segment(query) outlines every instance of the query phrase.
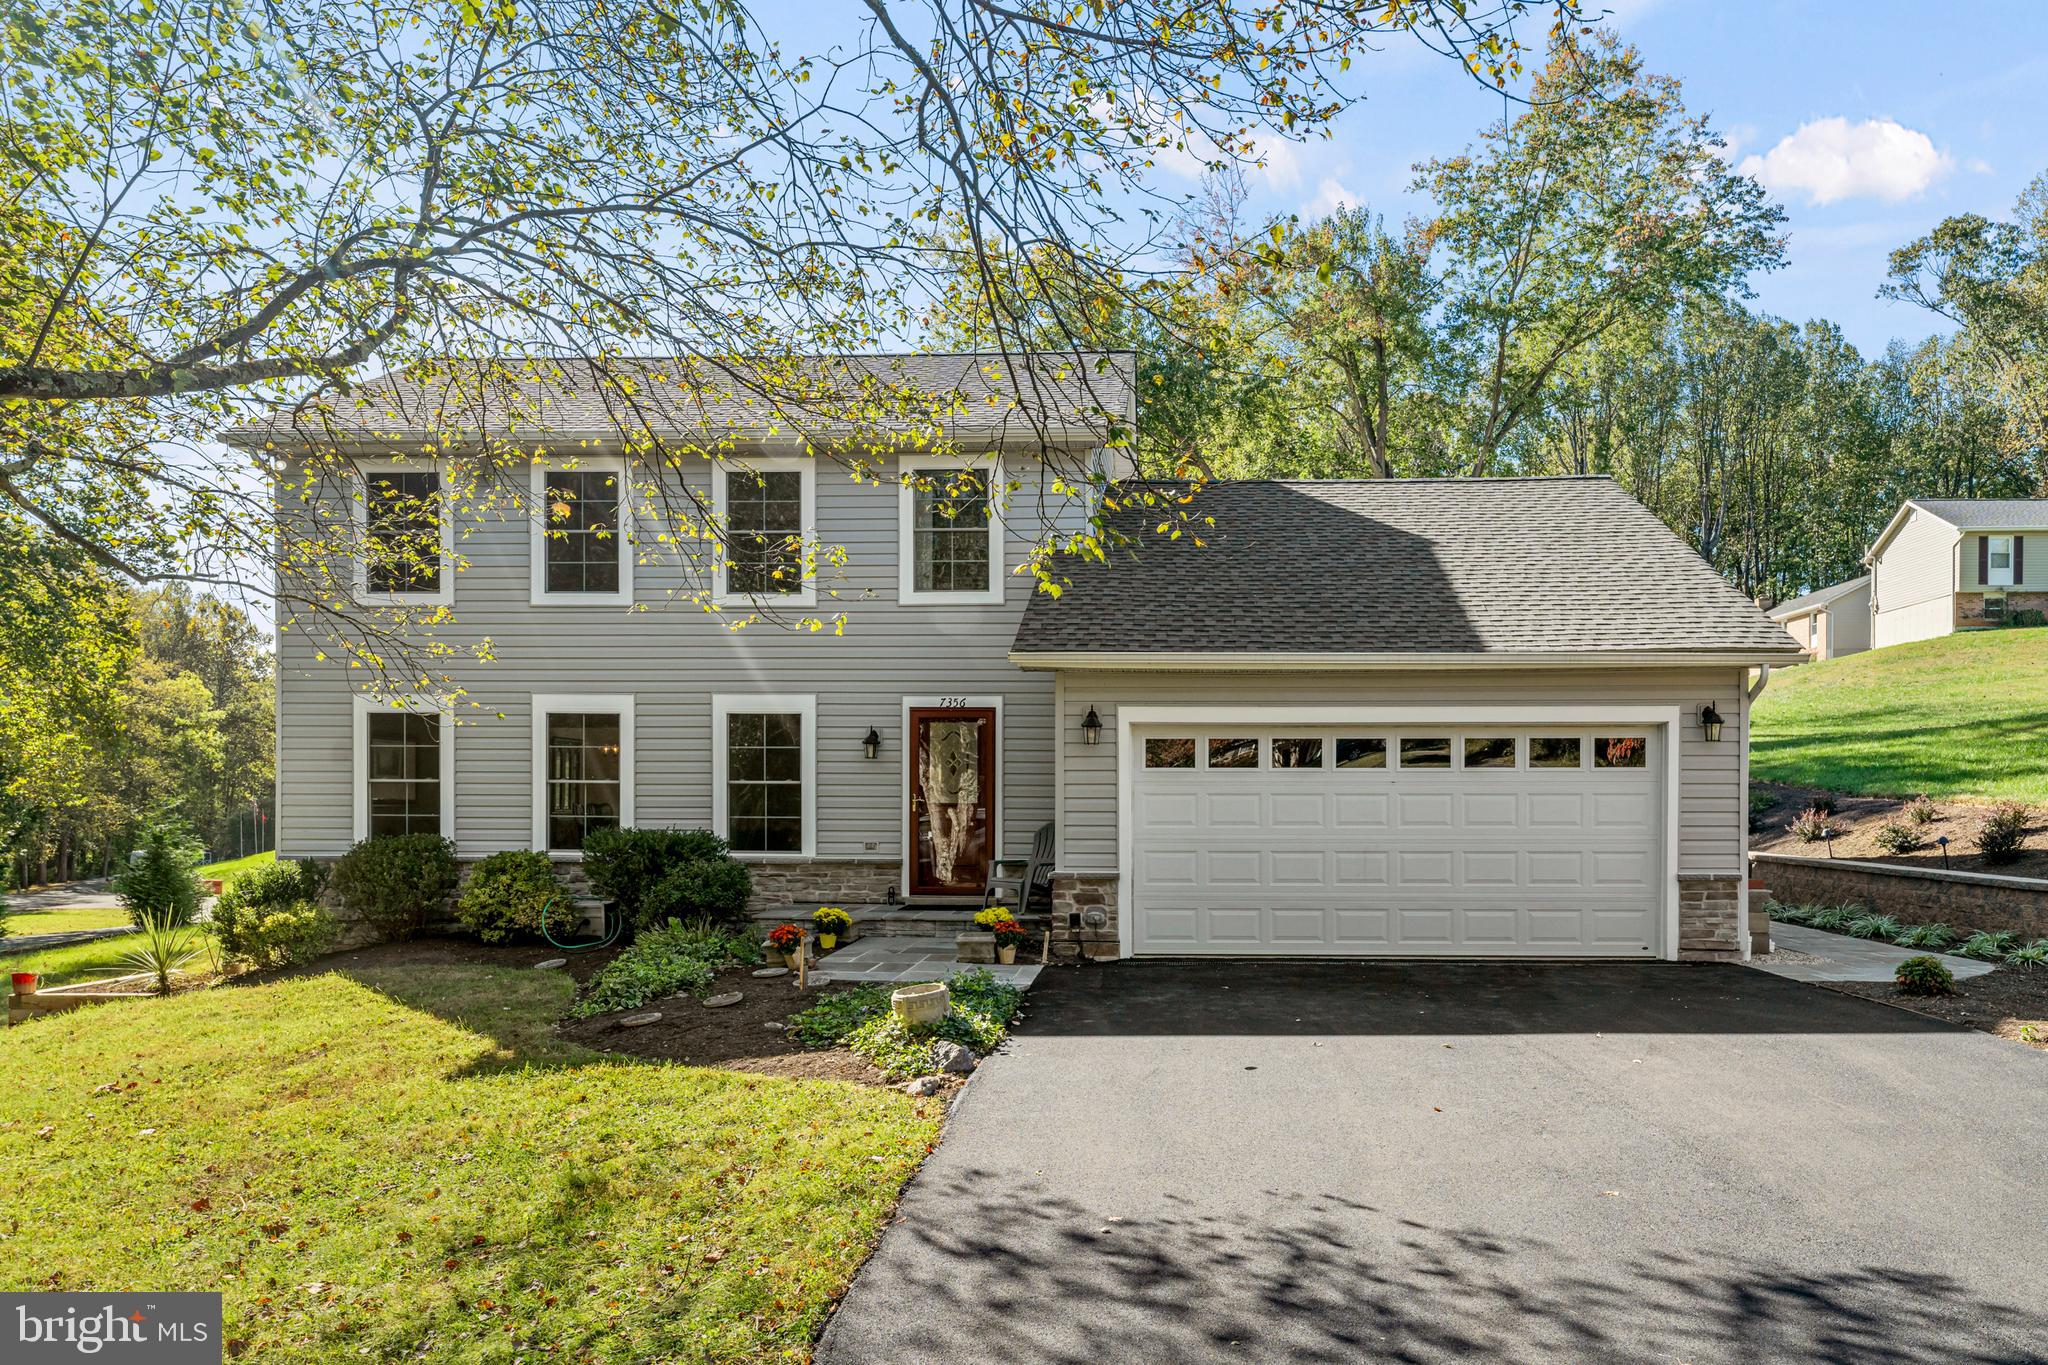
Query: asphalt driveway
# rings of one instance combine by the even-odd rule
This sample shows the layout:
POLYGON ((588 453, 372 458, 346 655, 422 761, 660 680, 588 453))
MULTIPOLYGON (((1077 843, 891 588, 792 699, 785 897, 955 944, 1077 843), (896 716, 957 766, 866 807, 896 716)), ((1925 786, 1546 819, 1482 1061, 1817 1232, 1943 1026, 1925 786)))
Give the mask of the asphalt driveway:
POLYGON ((1030 1016, 1008 1050, 986 1063, 820 1345, 824 1362, 1301 1360, 1934 1361, 2048 1360, 2048 1179, 2048 1054, 1739 966, 1153 962, 1048 972, 1028 997, 1030 1016))

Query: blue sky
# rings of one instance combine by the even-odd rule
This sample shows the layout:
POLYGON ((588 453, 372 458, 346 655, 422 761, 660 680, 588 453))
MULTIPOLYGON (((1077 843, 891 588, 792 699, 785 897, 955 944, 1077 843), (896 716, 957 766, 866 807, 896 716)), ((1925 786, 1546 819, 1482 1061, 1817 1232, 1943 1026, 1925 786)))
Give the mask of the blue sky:
MULTIPOLYGON (((1868 356, 1895 336, 1917 341, 1937 329, 1938 320, 1918 310, 1875 298, 1889 253, 1951 214, 1973 211, 2004 218, 2022 187, 2048 165, 2048 6, 2027 2, 1911 4, 1896 0, 1732 0, 1612 0, 1607 22, 1640 47, 1651 70, 1680 78, 1689 110, 1707 113, 1732 144, 1733 159, 1763 180, 1789 213, 1788 265, 1755 283, 1759 309, 1799 322, 1820 316, 1835 320, 1868 356)), ((1251 179, 1256 211, 1318 213, 1338 201, 1367 204, 1395 221, 1426 206, 1408 191, 1412 163, 1459 150, 1502 111, 1502 100, 1417 45, 1398 42, 1353 64, 1369 96, 1339 120, 1330 139, 1280 147, 1251 179)), ((859 12, 842 0, 761 0, 760 16, 792 50, 812 50, 856 37, 859 12)), ((1192 187, 1191 179, 1162 165, 1157 188, 1172 194, 1192 187)), ((1530 24, 1524 39, 1540 39, 1545 23, 1530 24)))

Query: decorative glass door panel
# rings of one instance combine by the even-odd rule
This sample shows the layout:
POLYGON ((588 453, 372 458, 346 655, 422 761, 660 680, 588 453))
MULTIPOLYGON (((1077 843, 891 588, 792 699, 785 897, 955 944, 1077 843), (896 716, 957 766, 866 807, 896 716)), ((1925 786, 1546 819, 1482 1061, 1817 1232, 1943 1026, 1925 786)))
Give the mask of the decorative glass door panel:
POLYGON ((911 762, 909 802, 913 844, 909 892, 918 895, 970 895, 978 898, 985 885, 993 850, 995 785, 995 712, 987 709, 918 709, 910 712, 911 762))

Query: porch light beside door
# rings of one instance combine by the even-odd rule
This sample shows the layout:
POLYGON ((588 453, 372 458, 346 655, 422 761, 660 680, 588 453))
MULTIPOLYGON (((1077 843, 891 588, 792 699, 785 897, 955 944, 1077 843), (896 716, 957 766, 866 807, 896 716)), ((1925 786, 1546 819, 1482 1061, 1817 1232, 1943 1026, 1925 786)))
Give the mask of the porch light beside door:
POLYGON ((865 758, 871 760, 877 758, 881 744, 881 738, 876 728, 872 727, 863 738, 862 745, 865 758))
POLYGON ((1721 738, 1724 720, 1711 703, 1705 703, 1700 710, 1699 717, 1704 739, 1709 742, 1718 742, 1721 738))
POLYGON ((1103 727, 1103 723, 1092 704, 1081 724, 1084 743, 1091 746, 1099 744, 1103 727))

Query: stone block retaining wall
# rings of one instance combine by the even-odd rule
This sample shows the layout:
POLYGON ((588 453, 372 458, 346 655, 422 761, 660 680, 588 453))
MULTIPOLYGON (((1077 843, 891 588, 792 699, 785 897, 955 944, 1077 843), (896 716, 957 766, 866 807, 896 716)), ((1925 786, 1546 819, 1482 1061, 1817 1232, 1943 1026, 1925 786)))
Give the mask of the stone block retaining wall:
POLYGON ((1770 889, 1771 897, 1782 904, 1863 905, 1907 923, 1939 922, 1966 929, 2013 930, 2029 938, 2048 936, 2048 880, 1914 867, 1854 860, 1817 858, 1780 854, 1752 853, 1753 875, 1770 889))

